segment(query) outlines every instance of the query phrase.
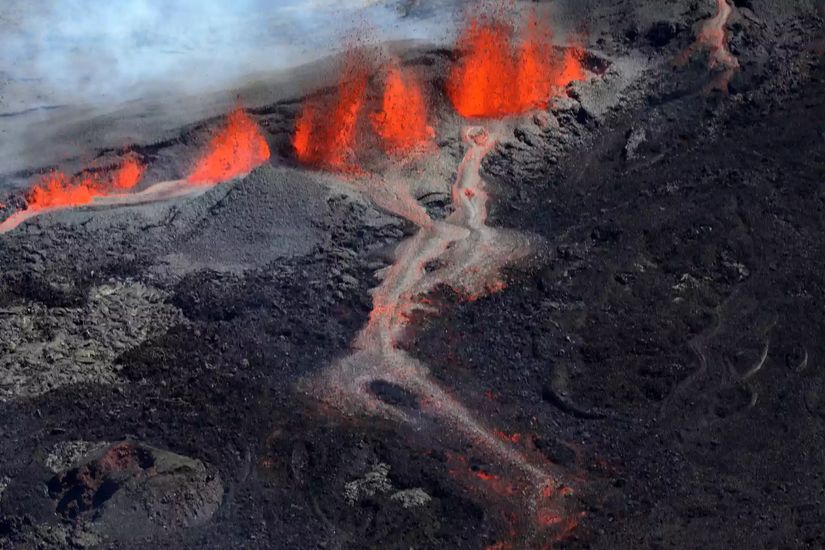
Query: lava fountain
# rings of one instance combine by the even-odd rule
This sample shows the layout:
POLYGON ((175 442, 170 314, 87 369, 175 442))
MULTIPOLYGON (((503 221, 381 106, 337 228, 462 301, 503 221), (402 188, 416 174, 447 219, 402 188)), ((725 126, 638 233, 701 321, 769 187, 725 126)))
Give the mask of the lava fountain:
POLYGON ((428 124, 428 109, 421 86, 416 77, 411 71, 403 71, 396 60, 389 65, 383 92, 381 110, 372 116, 372 123, 376 133, 381 137, 385 151, 392 155, 406 155, 434 137, 434 131, 428 124))
MULTIPOLYGON (((358 57, 352 55, 336 92, 325 99, 306 102, 297 120, 293 143, 298 160, 309 166, 360 176, 340 178, 341 183, 367 194, 377 206, 414 224, 418 231, 397 246, 395 262, 376 274, 383 282, 372 291, 373 305, 369 320, 353 342, 353 352, 299 386, 309 396, 346 415, 376 415, 412 428, 409 434, 426 433, 429 443, 441 446, 457 457, 468 450, 491 467, 483 476, 454 476, 493 508, 501 506, 511 538, 523 547, 542 545, 568 533, 579 517, 572 512, 572 489, 554 464, 502 437, 446 391, 431 376, 428 367, 400 348, 415 312, 433 312, 427 296, 441 286, 472 300, 505 288, 500 275, 505 266, 526 260, 535 247, 527 235, 486 226, 488 197, 480 173, 482 161, 495 146, 506 125, 497 122, 494 130, 474 125, 461 131, 466 150, 451 188, 452 213, 443 220, 434 219, 412 195, 413 177, 427 177, 427 168, 412 176, 401 167, 380 175, 354 171, 356 127, 362 113, 370 79, 358 57), (409 396, 401 403, 382 395, 381 387, 409 396), (477 490, 477 482, 494 484, 503 491, 477 490)), ((505 117, 544 107, 564 85, 584 77, 581 48, 570 48, 560 55, 551 44, 550 30, 533 17, 517 36, 514 26, 500 20, 473 21, 458 42, 466 54, 452 69, 447 86, 448 95, 458 112, 466 117, 505 117)), ((427 123, 426 99, 417 81, 394 62, 388 66, 380 110, 370 117, 373 130, 390 156, 406 155, 434 135, 427 123)), ((446 159, 433 159, 432 166, 442 165, 446 159)))
POLYGON ((245 175, 269 160, 270 151, 267 143, 257 126, 242 109, 236 108, 228 117, 226 124, 211 140, 205 152, 187 178, 188 182, 194 185, 204 185, 215 184, 245 175))
POLYGON ((569 47, 559 56, 552 42, 552 31, 532 14, 520 31, 509 21, 499 18, 472 19, 461 35, 457 45, 464 55, 451 72, 446 90, 457 111, 465 117, 491 118, 521 113, 538 108, 545 108, 553 95, 572 82, 584 78, 584 71, 581 65, 581 48, 569 47))
POLYGON ((428 437, 447 447, 458 445, 482 456, 516 487, 506 498, 519 509, 529 510, 519 527, 526 537, 549 537, 567 528, 569 517, 564 498, 572 493, 552 465, 536 460, 500 437, 433 380, 427 367, 398 347, 414 312, 432 310, 424 298, 439 286, 447 286, 464 296, 479 297, 501 289, 500 273, 505 266, 525 259, 532 251, 531 241, 524 235, 486 226, 488 197, 480 172, 481 162, 496 143, 496 136, 480 126, 463 130, 463 139, 468 148, 459 168, 452 190, 453 211, 445 220, 435 220, 409 193, 409 186, 400 181, 388 182, 380 178, 360 182, 361 188, 381 207, 414 223, 419 231, 398 246, 396 262, 378 274, 384 281, 373 292, 373 308, 368 321, 353 343, 353 352, 304 385, 304 390, 310 395, 348 415, 367 414, 382 416, 427 432, 428 437), (393 386, 414 397, 417 406, 411 408, 384 400, 374 389, 376 383, 393 386))
POLYGON ((364 105, 369 76, 368 65, 363 55, 357 52, 350 52, 345 60, 341 79, 332 97, 319 99, 305 103, 296 123, 293 146, 299 160, 304 164, 344 172, 357 172, 358 168, 354 158, 354 148, 359 117, 364 105))
POLYGON ((145 169, 135 156, 128 156, 117 170, 110 174, 85 172, 74 178, 67 177, 63 172, 53 172, 42 177, 31 189, 27 196, 28 210, 37 211, 51 208, 80 206, 89 204, 97 198, 131 190, 139 183, 145 169))
POLYGON ((113 172, 84 172, 76 177, 69 177, 61 172, 53 172, 41 177, 27 194, 27 208, 11 215, 0 224, 0 234, 8 232, 27 220, 42 214, 82 206, 126 206, 197 195, 204 192, 211 186, 245 175, 268 160, 270 156, 270 149, 259 128, 242 109, 238 108, 229 115, 224 126, 213 138, 187 178, 183 180, 174 180, 157 183, 139 192, 133 192, 144 176, 145 168, 135 155, 127 155, 118 169, 113 172))
POLYGON ((79 176, 71 177, 62 172, 55 171, 40 177, 26 195, 27 205, 26 209, 13 214, 0 224, 0 234, 8 232, 27 220, 44 213, 93 204, 103 200, 114 200, 133 190, 142 179, 145 169, 135 155, 128 155, 117 169, 111 172, 107 171, 83 172, 79 176))
POLYGON ((711 18, 704 22, 693 44, 676 59, 676 65, 685 65, 697 51, 708 51, 709 59, 708 64, 712 71, 718 72, 717 76, 706 86, 706 91, 717 90, 727 93, 731 78, 740 67, 738 60, 730 51, 727 44, 728 34, 726 27, 733 12, 733 8, 728 0, 716 0, 717 6, 717 13, 711 18))

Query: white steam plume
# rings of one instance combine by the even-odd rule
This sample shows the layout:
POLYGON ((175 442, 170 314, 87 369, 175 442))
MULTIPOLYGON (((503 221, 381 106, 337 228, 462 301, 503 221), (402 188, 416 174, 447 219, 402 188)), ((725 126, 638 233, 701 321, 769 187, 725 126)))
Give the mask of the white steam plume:
POLYGON ((125 101, 153 91, 188 94, 224 88, 248 74, 272 71, 299 65, 335 52, 351 32, 368 29, 379 39, 401 39, 412 38, 440 40, 447 29, 452 1, 419 2, 415 0, 381 2, 374 0, 4 0, 0 8, 0 114, 51 103, 96 104, 125 101), (15 91, 24 89, 28 97, 16 97, 15 91))

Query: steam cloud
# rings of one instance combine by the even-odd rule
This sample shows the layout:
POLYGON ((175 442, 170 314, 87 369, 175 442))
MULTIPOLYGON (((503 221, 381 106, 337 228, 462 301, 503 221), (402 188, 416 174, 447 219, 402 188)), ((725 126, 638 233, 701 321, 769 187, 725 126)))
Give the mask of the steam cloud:
MULTIPOLYGON (((438 41, 446 32, 453 0, 423 2, 411 0, 197 0, 4 0, 0 12, 0 96, 8 83, 29 82, 44 103, 49 102, 100 104, 136 98, 149 92, 190 93, 225 88, 246 75, 288 68, 316 59, 340 49, 343 39, 365 28, 378 39, 428 39, 438 41)), ((0 113, 14 111, 9 91, 0 100, 0 113)), ((27 98, 25 107, 38 102, 33 98, 27 98)))

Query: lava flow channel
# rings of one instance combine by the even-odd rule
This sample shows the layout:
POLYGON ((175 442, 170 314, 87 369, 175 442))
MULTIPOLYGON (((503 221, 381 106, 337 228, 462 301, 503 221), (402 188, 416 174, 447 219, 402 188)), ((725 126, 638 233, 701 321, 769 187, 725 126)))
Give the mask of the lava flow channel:
POLYGON ((708 85, 705 91, 718 90, 724 93, 728 91, 730 80, 740 67, 738 60, 730 51, 727 44, 728 34, 726 29, 729 20, 733 13, 733 9, 728 0, 716 0, 717 6, 717 12, 714 16, 703 23, 694 43, 676 59, 676 65, 685 65, 696 52, 707 51, 709 56, 708 64, 711 70, 719 73, 708 85))
POLYGON ((428 368, 397 347, 413 313, 427 308, 421 298, 443 284, 466 296, 481 296, 502 288, 499 277, 503 266, 525 259, 532 250, 529 240, 519 233, 487 227, 487 195, 479 173, 482 160, 493 147, 496 140, 483 128, 471 128, 463 133, 468 150, 460 166, 452 191, 453 213, 442 221, 434 220, 410 194, 408 185, 366 181, 362 187, 379 206, 412 222, 418 227, 418 232, 399 245, 395 262, 380 274, 384 282, 373 291, 373 308, 368 323, 357 336, 353 353, 334 364, 317 377, 305 381, 303 388, 309 394, 346 414, 375 414, 415 427, 414 432, 425 431, 429 439, 447 446, 471 447, 507 476, 517 489, 507 496, 514 508, 524 512, 522 538, 531 544, 567 530, 569 516, 564 498, 571 492, 551 465, 535 460, 499 437, 431 378, 428 368), (391 384, 414 396, 417 405, 411 408, 385 401, 372 390, 374 383, 391 384), (425 266, 436 264, 441 267, 429 271, 425 266))

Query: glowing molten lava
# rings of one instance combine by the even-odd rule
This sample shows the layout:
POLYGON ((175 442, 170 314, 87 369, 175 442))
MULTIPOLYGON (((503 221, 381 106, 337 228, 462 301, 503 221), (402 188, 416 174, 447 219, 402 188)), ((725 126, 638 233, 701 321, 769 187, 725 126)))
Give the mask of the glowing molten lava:
POLYGON ((74 181, 61 172, 53 172, 42 177, 38 183, 32 188, 27 197, 28 210, 38 210, 47 208, 84 205, 91 203, 95 197, 103 195, 91 177, 84 175, 74 181))
POLYGON ((434 136, 433 130, 428 124, 428 115, 426 102, 420 86, 413 74, 402 72, 397 63, 392 63, 389 69, 383 95, 381 111, 372 116, 373 128, 382 139, 385 150, 392 154, 403 154, 411 151, 434 136))
POLYGON ((112 188, 119 191, 128 191, 134 189, 141 179, 145 171, 145 167, 134 157, 127 157, 121 166, 114 174, 112 180, 112 188))
POLYGON ((551 30, 533 16, 520 34, 509 22, 496 19, 473 20, 460 37, 457 45, 466 55, 452 68, 447 87, 448 94, 457 111, 464 117, 499 117, 521 113, 537 108, 544 108, 555 92, 568 84, 585 76, 580 60, 581 49, 569 49, 561 61, 554 55, 551 30))
POLYGON ((304 164, 347 172, 357 171, 353 149, 355 142, 358 119, 364 103, 368 80, 365 60, 358 53, 351 53, 346 61, 344 73, 336 91, 332 97, 322 100, 310 101, 304 105, 296 123, 293 145, 298 159, 304 164))
POLYGON ((521 549, 554 539, 570 512, 571 499, 565 498, 562 474, 554 465, 535 458, 520 445, 521 438, 492 430, 431 377, 428 367, 403 350, 403 337, 417 314, 434 310, 427 296, 440 287, 447 286, 463 296, 479 297, 501 290, 500 274, 507 265, 525 260, 533 250, 528 236, 486 225, 488 196, 480 173, 482 161, 495 146, 497 137, 483 128, 467 128, 462 132, 466 149, 452 186, 452 212, 444 219, 433 218, 411 193, 414 176, 358 178, 357 187, 369 195, 378 206, 415 224, 419 230, 397 246, 395 262, 380 272, 381 284, 373 290, 373 308, 367 324, 354 341, 352 354, 334 363, 322 373, 304 381, 303 390, 349 415, 360 414, 380 415, 413 428, 415 433, 427 433, 427 446, 439 445, 447 451, 472 447, 473 455, 494 468, 472 468, 463 456, 450 472, 480 499, 491 499, 490 507, 519 510, 511 524, 521 529, 513 537, 524 543, 521 549), (383 399, 371 389, 377 380, 397 386, 415 398, 416 407, 407 407, 383 399))
POLYGON ((717 12, 715 16, 705 22, 699 32, 693 45, 680 55, 676 61, 677 66, 687 63, 697 51, 707 51, 709 56, 709 67, 720 74, 708 85, 707 90, 717 89, 727 93, 730 80, 734 74, 740 67, 738 60, 730 51, 727 44, 727 33, 726 26, 734 10, 727 0, 717 0, 717 12))
POLYGON ((142 164, 134 157, 130 156, 125 159, 120 167, 113 174, 98 173, 94 174, 85 172, 79 176, 72 178, 61 172, 53 172, 42 177, 30 190, 27 197, 27 210, 32 211, 41 210, 49 208, 80 206, 89 204, 99 197, 104 197, 133 189, 139 182, 145 170, 142 164))
POLYGON ((204 155, 197 163, 187 179, 189 183, 199 185, 220 183, 247 174, 270 159, 270 151, 267 143, 258 127, 242 109, 238 108, 229 115, 226 125, 210 142, 204 155))

